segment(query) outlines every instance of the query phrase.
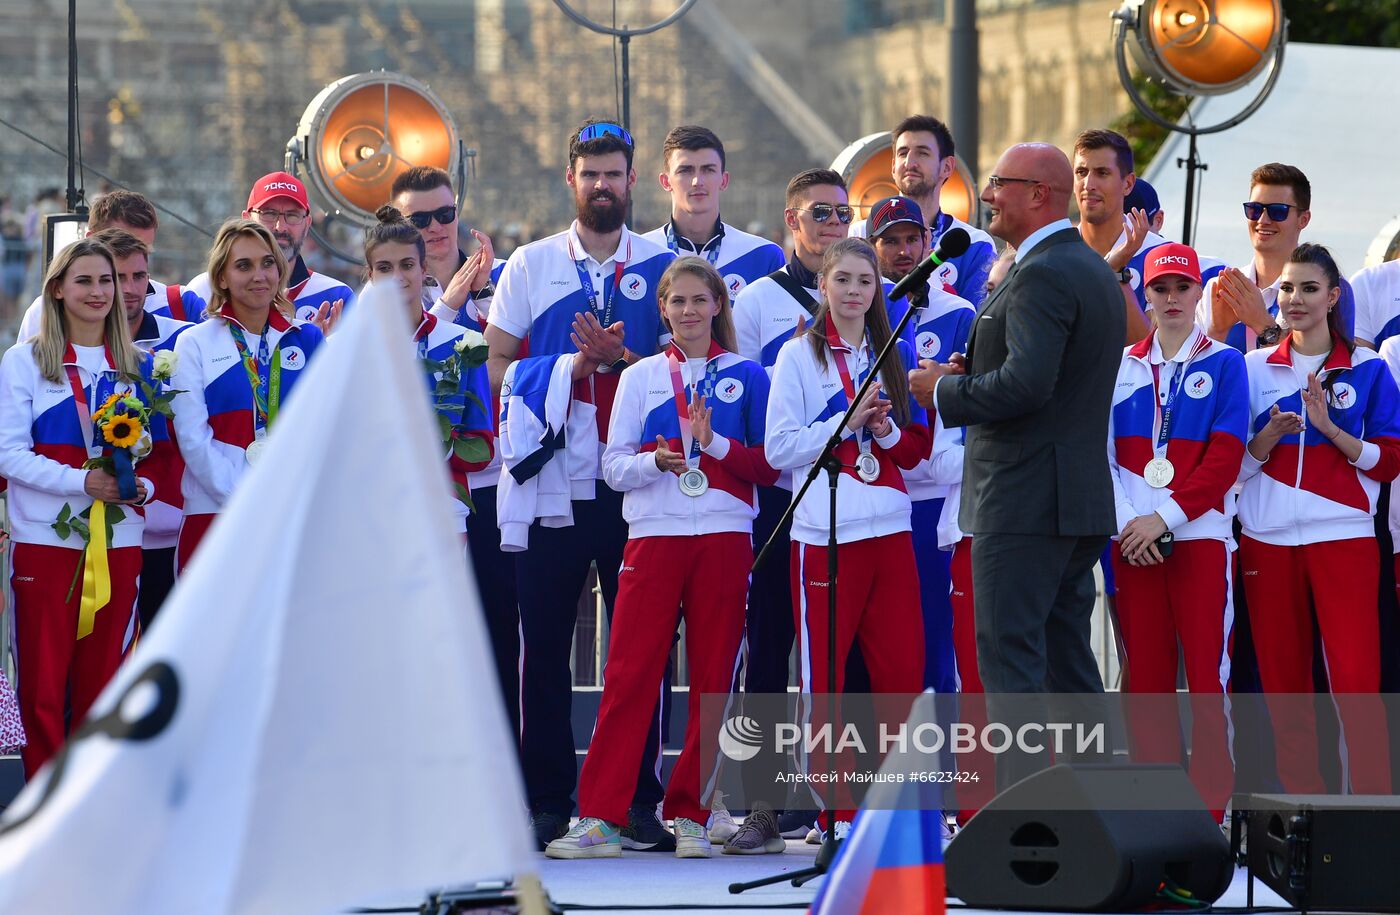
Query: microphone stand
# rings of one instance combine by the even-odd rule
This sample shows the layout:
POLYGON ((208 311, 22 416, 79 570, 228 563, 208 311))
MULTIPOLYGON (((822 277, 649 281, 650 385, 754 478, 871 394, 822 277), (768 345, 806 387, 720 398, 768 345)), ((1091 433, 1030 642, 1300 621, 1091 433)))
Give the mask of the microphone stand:
MULTIPOLYGON (((844 438, 848 422, 870 387, 879 376, 881 368, 895 349, 915 310, 911 306, 893 329, 866 378, 857 391, 835 432, 830 437, 797 493, 756 558, 751 571, 756 571, 768 556, 780 532, 791 519, 801 501, 823 470, 827 473, 830 501, 827 567, 828 575, 827 604, 828 643, 827 650, 827 687, 834 691, 837 671, 835 641, 837 622, 836 584, 838 567, 837 518, 837 487, 841 470, 846 469, 834 452, 844 438)), ((788 873, 778 874, 751 881, 731 883, 728 889, 731 894, 790 880, 794 888, 826 873, 834 861, 840 845, 835 836, 835 787, 833 783, 826 804, 827 829, 813 866, 788 873)), ((890 302, 908 296, 902 282, 891 290, 890 302)))

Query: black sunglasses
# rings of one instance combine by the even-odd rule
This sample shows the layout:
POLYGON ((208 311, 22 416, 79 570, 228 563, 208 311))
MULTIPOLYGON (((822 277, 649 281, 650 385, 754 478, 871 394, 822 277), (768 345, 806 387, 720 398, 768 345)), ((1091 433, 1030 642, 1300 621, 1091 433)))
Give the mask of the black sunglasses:
POLYGON ((453 205, 448 205, 432 211, 420 211, 409 214, 407 218, 415 227, 421 230, 427 228, 434 220, 443 226, 449 224, 457 218, 457 207, 453 205))
POLYGON ((1246 218, 1251 222, 1258 221, 1263 213, 1267 212, 1271 221, 1280 222, 1288 219, 1289 209, 1301 209, 1297 206, 1284 203, 1276 203, 1244 202, 1243 207, 1246 218))
POLYGON ((795 207, 793 209, 812 213, 813 220, 819 224, 827 222, 834 213, 840 223, 849 225, 852 221, 854 216, 854 209, 848 205, 834 205, 823 203, 818 203, 809 208, 795 207))

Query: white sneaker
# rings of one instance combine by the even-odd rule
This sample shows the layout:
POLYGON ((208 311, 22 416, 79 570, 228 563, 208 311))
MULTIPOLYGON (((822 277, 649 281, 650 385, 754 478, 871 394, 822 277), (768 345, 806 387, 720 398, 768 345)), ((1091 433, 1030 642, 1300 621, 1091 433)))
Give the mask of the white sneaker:
POLYGON ((573 859, 607 857, 620 857, 622 849, 620 833, 617 826, 595 817, 584 817, 565 836, 550 842, 544 851, 547 857, 561 859, 573 859))
POLYGON ((717 804, 712 810, 708 823, 708 835, 712 842, 723 843, 737 833, 739 827, 729 811, 721 804, 717 804))
POLYGON ((687 818, 675 818, 673 827, 676 843, 676 858, 707 858, 711 856, 712 846, 704 826, 687 818))
MULTIPOLYGON (((821 845, 824 840, 825 831, 818 826, 809 831, 805 840, 806 844, 815 845, 821 845)), ((835 836, 838 841, 844 841, 847 837, 851 828, 851 821, 837 820, 835 826, 835 836)))

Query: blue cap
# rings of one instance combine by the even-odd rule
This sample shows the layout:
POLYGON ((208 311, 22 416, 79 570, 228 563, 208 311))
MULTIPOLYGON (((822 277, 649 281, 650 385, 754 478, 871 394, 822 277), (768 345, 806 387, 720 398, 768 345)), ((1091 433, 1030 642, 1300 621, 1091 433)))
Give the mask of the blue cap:
POLYGON ((892 225, 905 222, 917 225, 922 228, 927 228, 921 209, 915 201, 905 196, 893 196, 881 200, 872 207, 867 223, 867 237, 875 238, 892 225))
POLYGON ((1161 209, 1157 192, 1145 179, 1137 178, 1132 189, 1124 199, 1123 208, 1125 215, 1135 208, 1142 209, 1145 213, 1148 219, 1154 218, 1161 209))

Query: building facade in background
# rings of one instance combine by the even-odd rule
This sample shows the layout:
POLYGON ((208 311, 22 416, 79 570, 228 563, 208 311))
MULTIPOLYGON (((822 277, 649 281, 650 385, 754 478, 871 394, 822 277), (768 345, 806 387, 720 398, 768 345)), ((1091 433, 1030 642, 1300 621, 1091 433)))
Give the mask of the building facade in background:
MULTIPOLYGON (((582 117, 617 112, 618 85, 613 42, 572 24, 550 0, 119 0, 79 6, 82 160, 210 231, 241 208, 251 180, 282 165, 284 148, 309 100, 340 76, 383 67, 428 83, 452 111, 467 145, 477 150, 465 221, 501 236, 502 248, 556 230, 573 215, 563 179, 566 136, 582 117)), ((781 238, 782 191, 788 177, 802 168, 828 164, 845 144, 919 110, 946 116, 947 41, 941 2, 897 0, 702 0, 679 24, 631 42, 632 128, 639 145, 634 224, 648 229, 665 219, 667 199, 656 184, 661 140, 671 125, 707 123, 725 139, 733 180, 724 206, 727 221, 781 238)), ((982 60, 980 161, 988 164, 1012 141, 1035 138, 1067 145, 1081 128, 1107 124, 1128 107, 1113 73, 1108 0, 1021 2, 980 3, 982 60)), ((66 135, 66 5, 59 0, 0 0, 0 54, 7 76, 0 84, 0 109, 7 119, 62 149, 66 135)), ((19 209, 66 180, 64 159, 0 125, 0 193, 19 209)), ((163 278, 187 277, 201 271, 208 238, 164 215, 154 272, 163 278)), ((619 22, 657 21, 675 8, 675 0, 617 0, 619 22)), ((573 0, 574 7, 596 19, 612 15, 610 0, 573 0)), ((103 183, 89 173, 85 186, 90 198, 103 183)), ((348 246, 355 234, 342 229, 333 235, 348 246)))

